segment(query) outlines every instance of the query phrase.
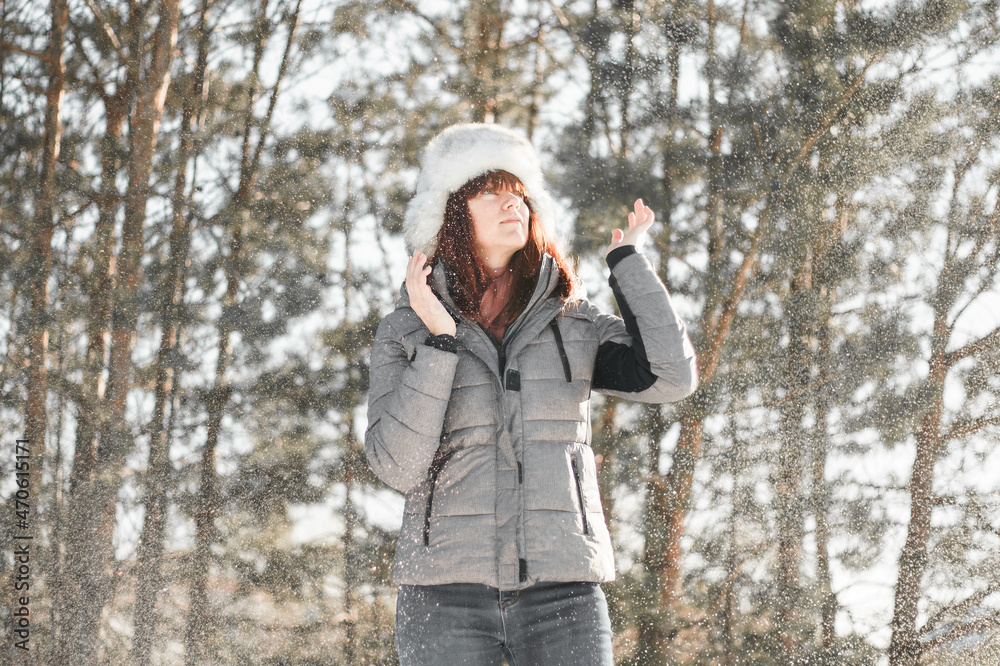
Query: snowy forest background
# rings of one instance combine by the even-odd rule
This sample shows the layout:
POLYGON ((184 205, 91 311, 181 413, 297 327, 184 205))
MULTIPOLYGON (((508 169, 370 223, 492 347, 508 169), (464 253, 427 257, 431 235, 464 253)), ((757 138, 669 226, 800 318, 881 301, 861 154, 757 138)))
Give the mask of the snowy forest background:
POLYGON ((646 250, 678 302, 699 353, 702 387, 683 403, 652 408, 595 396, 593 431, 605 506, 616 544, 619 579, 607 586, 620 665, 664 664, 1000 664, 1000 204, 1000 8, 996 0, 461 0, 3 0, 0 27, 0 417, 4 471, 4 662, 41 665, 148 664, 392 664, 393 587, 387 578, 402 501, 369 473, 363 454, 368 352, 376 323, 392 306, 406 259, 399 228, 424 144, 443 127, 459 121, 494 121, 521 130, 535 141, 563 210, 560 233, 593 299, 611 309, 599 248, 638 195, 658 212, 646 250), (11 645, 16 438, 31 441, 31 652, 11 645))

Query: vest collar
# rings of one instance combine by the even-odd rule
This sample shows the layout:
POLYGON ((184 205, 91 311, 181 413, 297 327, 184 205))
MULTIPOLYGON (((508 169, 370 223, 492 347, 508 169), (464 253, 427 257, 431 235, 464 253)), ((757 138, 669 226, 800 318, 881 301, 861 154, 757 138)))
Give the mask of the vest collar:
MULTIPOLYGON (((559 272, 554 260, 550 254, 544 253, 542 259, 537 282, 534 290, 522 314, 528 313, 538 302, 546 299, 553 294, 558 284, 559 272)), ((433 270, 429 278, 429 284, 448 309, 458 315, 458 310, 450 294, 447 284, 447 267, 443 261, 439 261, 433 270)), ((397 307, 409 307, 410 303, 404 280, 400 290, 400 295, 396 302, 397 307)))

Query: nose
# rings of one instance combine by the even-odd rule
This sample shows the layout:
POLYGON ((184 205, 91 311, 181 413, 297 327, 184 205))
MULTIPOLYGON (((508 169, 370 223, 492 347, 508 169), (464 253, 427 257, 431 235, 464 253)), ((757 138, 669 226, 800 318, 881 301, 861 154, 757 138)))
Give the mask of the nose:
POLYGON ((504 193, 503 205, 503 209, 518 208, 523 204, 523 198, 512 192, 508 191, 504 193))

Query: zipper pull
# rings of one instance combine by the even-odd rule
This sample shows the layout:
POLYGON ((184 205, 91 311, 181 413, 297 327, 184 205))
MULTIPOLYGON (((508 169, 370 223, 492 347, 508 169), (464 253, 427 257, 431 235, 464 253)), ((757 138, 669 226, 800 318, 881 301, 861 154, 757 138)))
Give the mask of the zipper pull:
POLYGON ((584 534, 590 533, 586 510, 583 498, 582 483, 581 476, 579 471, 576 457, 574 455, 571 459, 571 463, 580 509, 582 521, 582 525, 584 534))

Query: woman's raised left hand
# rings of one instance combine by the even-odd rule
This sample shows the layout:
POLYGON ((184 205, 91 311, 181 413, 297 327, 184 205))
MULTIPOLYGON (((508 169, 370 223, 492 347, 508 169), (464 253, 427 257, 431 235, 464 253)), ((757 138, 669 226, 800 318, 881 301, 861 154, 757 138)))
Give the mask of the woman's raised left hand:
POLYGON ((613 229, 611 242, 605 251, 605 256, 614 249, 626 245, 634 245, 637 250, 641 248, 641 244, 653 222, 655 217, 653 210, 644 204, 641 199, 636 199, 634 206, 634 212, 629 213, 628 218, 629 227, 627 233, 619 229, 613 229))

